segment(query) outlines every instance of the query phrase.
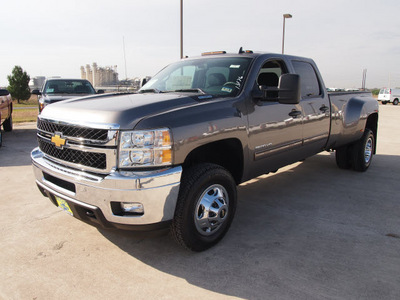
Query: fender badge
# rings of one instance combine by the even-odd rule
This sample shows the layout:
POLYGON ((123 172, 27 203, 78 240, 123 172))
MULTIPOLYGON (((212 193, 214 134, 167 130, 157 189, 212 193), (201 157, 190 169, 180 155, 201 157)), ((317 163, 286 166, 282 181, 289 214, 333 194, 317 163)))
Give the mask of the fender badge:
POLYGON ((53 137, 52 135, 51 142, 55 144, 56 147, 62 149, 63 147, 66 143, 66 139, 64 139, 60 136, 62 136, 62 133, 56 132, 55 133, 53 137))

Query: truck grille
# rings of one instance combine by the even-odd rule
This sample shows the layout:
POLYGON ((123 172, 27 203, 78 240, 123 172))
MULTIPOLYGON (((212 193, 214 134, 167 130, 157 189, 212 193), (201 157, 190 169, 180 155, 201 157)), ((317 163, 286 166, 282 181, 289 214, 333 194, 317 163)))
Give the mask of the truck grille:
POLYGON ((37 134, 39 149, 45 154, 47 158, 66 166, 90 172, 105 174, 116 168, 117 153, 118 125, 114 124, 94 124, 92 128, 90 123, 83 125, 45 119, 39 116, 37 123, 37 134), (59 140, 64 141, 62 145, 55 144, 59 142, 52 141, 57 135, 59 140))
POLYGON ((108 135, 108 130, 104 129, 95 129, 91 128, 60 124, 54 123, 44 120, 38 119, 37 124, 37 128, 45 132, 53 133, 58 132, 62 132, 64 136, 74 137, 86 139, 90 140, 103 141, 107 139, 108 135))
POLYGON ((106 154, 102 153, 86 152, 66 148, 62 149, 57 148, 52 144, 42 139, 38 138, 39 147, 42 152, 55 158, 60 160, 93 168, 100 169, 106 169, 106 154))

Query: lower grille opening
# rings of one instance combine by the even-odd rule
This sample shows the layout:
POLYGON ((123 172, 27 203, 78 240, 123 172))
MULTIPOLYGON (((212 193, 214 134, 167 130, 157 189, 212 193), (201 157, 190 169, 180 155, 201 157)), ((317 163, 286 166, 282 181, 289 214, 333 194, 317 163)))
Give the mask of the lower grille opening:
POLYGON ((75 185, 74 184, 69 182, 53 176, 44 172, 43 171, 43 175, 44 179, 62 188, 72 192, 75 193, 76 191, 75 185))

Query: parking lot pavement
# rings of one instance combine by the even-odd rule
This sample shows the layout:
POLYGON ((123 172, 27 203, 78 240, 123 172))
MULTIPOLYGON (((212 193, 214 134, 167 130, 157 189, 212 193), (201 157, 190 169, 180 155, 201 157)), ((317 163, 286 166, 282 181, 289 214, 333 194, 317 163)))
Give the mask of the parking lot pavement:
POLYGON ((12 133, 4 133, 3 146, 0 150, 0 246, 0 299, 197 299, 201 298, 216 299, 238 298, 255 299, 400 299, 400 205, 398 177, 400 173, 400 137, 397 132, 400 118, 400 106, 380 106, 378 145, 377 153, 369 170, 364 173, 341 170, 336 167, 333 153, 323 153, 280 170, 275 174, 265 175, 240 185, 238 189, 239 198, 237 211, 232 227, 221 243, 206 252, 192 253, 178 247, 168 235, 146 235, 98 230, 67 215, 40 194, 35 185, 29 154, 36 143, 34 124, 17 125, 12 133))

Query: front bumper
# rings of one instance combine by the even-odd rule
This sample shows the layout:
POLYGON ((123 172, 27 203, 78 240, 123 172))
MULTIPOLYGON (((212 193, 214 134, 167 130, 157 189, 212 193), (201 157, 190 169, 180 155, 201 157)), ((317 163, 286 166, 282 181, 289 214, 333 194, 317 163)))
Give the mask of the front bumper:
POLYGON ((180 185, 180 181, 182 170, 181 166, 152 171, 128 172, 115 172, 105 175, 94 174, 73 169, 48 160, 38 147, 31 152, 32 162, 37 185, 42 193, 50 198, 56 206, 55 196, 67 201, 75 217, 89 223, 107 228, 135 229, 156 228, 163 224, 168 224, 173 218, 180 185), (139 215, 124 215, 118 210, 121 202, 132 202, 141 203, 144 208, 144 213, 139 215))

